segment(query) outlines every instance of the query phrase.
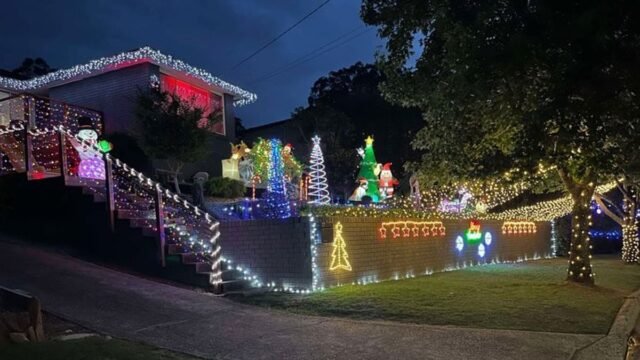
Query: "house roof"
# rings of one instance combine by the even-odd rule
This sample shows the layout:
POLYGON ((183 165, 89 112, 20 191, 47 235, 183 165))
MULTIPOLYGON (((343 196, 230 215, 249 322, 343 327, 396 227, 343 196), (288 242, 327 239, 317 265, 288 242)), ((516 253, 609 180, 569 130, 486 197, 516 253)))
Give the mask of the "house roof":
POLYGON ((190 78, 194 78, 212 87, 217 88, 234 96, 234 105, 239 106, 245 105, 253 102, 257 99, 257 95, 232 84, 228 83, 204 70, 191 66, 180 60, 164 54, 149 47, 145 47, 135 50, 124 52, 114 56, 97 59, 81 65, 77 65, 67 69, 62 69, 42 76, 27 80, 22 80, 0 77, 0 88, 16 91, 28 91, 55 86, 104 73, 140 63, 149 62, 159 66, 163 69, 184 74, 190 78))

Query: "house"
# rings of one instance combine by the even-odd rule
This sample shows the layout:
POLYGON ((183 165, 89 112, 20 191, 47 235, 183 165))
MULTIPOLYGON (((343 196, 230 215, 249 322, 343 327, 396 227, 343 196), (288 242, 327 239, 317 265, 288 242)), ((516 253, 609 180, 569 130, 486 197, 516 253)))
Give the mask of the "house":
POLYGON ((187 166, 182 175, 187 178, 197 171, 207 171, 213 176, 221 175, 220 160, 229 157, 229 143, 235 141, 236 119, 234 115, 234 107, 252 103, 257 99, 256 95, 216 77, 204 70, 189 65, 182 61, 148 47, 144 47, 113 56, 92 60, 87 63, 60 70, 30 80, 19 80, 0 77, 0 99, 11 94, 28 93, 45 97, 55 100, 100 111, 103 115, 105 133, 110 134, 117 132, 133 133, 135 118, 134 110, 137 91, 157 86, 190 101, 209 112, 219 112, 223 121, 211 128, 210 149, 204 160, 187 166))

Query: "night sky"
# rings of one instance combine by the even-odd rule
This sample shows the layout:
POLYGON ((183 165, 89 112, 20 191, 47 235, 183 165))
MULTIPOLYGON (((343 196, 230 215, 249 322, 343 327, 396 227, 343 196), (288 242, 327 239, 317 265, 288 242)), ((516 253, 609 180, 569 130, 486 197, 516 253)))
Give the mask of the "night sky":
POLYGON ((295 107, 305 105, 310 88, 315 80, 331 71, 350 65, 358 61, 371 62, 382 44, 374 29, 363 24, 359 17, 360 0, 333 0, 264 51, 239 67, 231 69, 239 62, 325 1, 323 0, 201 0, 197 1, 157 0, 32 1, 22 0, 3 2, 0 26, 0 68, 11 69, 17 67, 24 57, 42 57, 54 68, 65 68, 94 59, 147 45, 209 71, 227 81, 257 94, 258 102, 237 109, 237 115, 242 118, 245 126, 250 127, 288 118, 295 107), (290 68, 273 77, 268 76, 311 53, 310 57, 323 52, 319 57, 290 68))

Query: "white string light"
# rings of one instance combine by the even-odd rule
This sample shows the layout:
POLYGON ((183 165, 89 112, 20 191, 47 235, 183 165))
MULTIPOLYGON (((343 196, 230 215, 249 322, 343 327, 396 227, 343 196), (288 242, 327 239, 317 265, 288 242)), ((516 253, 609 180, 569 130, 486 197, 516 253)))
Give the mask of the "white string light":
POLYGON ((320 204, 322 205, 331 203, 329 194, 323 155, 320 145, 321 138, 316 135, 312 138, 313 146, 310 158, 310 168, 309 195, 310 199, 309 204, 320 204))
POLYGON ((233 95, 235 99, 234 106, 240 106, 255 102, 257 95, 226 82, 204 70, 191 66, 180 60, 164 54, 149 47, 144 47, 137 50, 121 53, 117 55, 93 60, 86 64, 74 66, 70 68, 56 71, 42 76, 27 80, 19 80, 0 77, 0 87, 18 91, 28 91, 45 87, 51 83, 111 70, 123 66, 146 62, 169 67, 173 69, 203 81, 212 86, 218 87, 233 95))

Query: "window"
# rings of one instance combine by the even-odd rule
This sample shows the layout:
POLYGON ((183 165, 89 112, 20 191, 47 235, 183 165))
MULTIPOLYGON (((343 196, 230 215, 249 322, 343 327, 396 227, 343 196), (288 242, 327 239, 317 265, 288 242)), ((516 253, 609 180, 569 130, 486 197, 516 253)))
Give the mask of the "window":
POLYGON ((161 78, 161 90, 177 95, 180 99, 189 103, 194 107, 203 109, 203 118, 199 125, 202 127, 207 127, 207 117, 212 114, 215 121, 208 126, 209 131, 223 135, 225 135, 224 121, 223 116, 223 101, 222 96, 203 89, 199 88, 188 83, 162 73, 161 78))

